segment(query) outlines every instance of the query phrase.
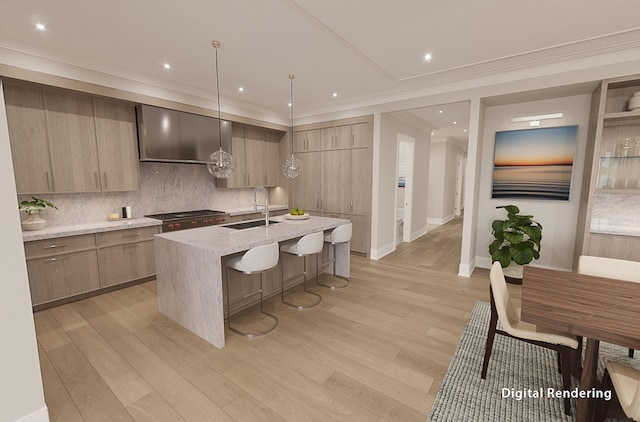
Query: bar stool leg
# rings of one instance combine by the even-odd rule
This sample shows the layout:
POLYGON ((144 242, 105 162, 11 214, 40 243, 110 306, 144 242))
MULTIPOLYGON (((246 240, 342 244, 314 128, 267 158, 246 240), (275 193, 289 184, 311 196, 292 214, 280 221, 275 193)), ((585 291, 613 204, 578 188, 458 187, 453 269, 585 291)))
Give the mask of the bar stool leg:
POLYGON ((331 243, 332 247, 333 255, 332 259, 328 262, 332 262, 333 264, 332 276, 335 278, 340 278, 346 281, 344 284, 336 285, 331 285, 323 282, 319 282, 316 278, 316 284, 325 287, 333 289, 341 289, 346 287, 350 284, 350 279, 344 276, 336 275, 336 243, 331 243))
MULTIPOLYGON (((263 299, 263 279, 264 271, 259 271, 260 284, 259 288, 260 298, 260 309, 261 313, 272 319, 274 323, 271 327, 263 331, 255 333, 251 333, 240 330, 236 328, 231 326, 231 306, 229 290, 229 282, 230 278, 229 267, 227 267, 227 305, 228 309, 227 314, 228 328, 233 331, 241 335, 249 338, 258 337, 268 334, 272 331, 277 327, 279 323, 278 318, 274 315, 265 311, 264 312, 263 299)), ((251 294, 259 293, 255 292, 251 294)))
POLYGON ((307 289, 307 264, 306 255, 302 255, 303 259, 304 266, 303 273, 303 291, 309 294, 316 296, 318 299, 318 301, 310 305, 300 305, 289 302, 285 300, 284 289, 284 270, 282 273, 282 278, 281 297, 282 303, 289 305, 298 309, 306 309, 314 307, 318 305, 322 300, 322 296, 318 294, 307 289))

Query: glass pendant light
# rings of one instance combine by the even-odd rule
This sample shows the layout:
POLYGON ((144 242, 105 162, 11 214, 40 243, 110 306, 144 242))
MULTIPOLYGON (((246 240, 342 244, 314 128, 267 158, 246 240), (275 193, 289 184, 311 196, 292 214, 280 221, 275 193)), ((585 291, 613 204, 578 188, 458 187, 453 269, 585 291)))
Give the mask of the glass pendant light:
POLYGON ((283 166, 283 170, 284 174, 287 178, 295 178, 301 175, 302 172, 300 160, 294 156, 293 151, 294 126, 293 95, 293 80, 295 76, 294 74, 289 74, 290 84, 290 105, 291 127, 291 131, 290 135, 291 139, 291 155, 285 162, 283 166))
POLYGON ((218 62, 218 50, 221 45, 219 41, 212 41, 212 45, 215 49, 216 86, 217 92, 218 120, 219 150, 210 155, 207 162, 207 169, 214 177, 218 178, 225 179, 231 176, 235 168, 235 163, 231 154, 224 151, 221 144, 222 140, 221 129, 221 115, 219 79, 218 62))

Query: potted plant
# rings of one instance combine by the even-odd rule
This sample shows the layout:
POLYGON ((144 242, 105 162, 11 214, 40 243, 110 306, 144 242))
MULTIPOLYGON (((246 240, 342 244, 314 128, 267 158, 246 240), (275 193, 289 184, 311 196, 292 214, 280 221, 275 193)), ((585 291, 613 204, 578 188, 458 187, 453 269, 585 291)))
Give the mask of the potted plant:
POLYGON ((19 204, 19 210, 25 212, 28 216, 21 222, 23 230, 39 230, 44 228, 47 221, 40 217, 39 213, 47 207, 58 209, 54 204, 46 200, 32 196, 32 201, 21 201, 19 204))
POLYGON ((499 261, 505 274, 505 278, 512 283, 522 283, 522 266, 528 264, 534 259, 539 259, 542 235, 542 226, 534 220, 532 215, 520 215, 518 206, 512 205, 503 205, 495 208, 503 208, 507 213, 507 220, 494 220, 492 224, 492 233, 496 239, 489 246, 489 251, 493 262, 499 261))

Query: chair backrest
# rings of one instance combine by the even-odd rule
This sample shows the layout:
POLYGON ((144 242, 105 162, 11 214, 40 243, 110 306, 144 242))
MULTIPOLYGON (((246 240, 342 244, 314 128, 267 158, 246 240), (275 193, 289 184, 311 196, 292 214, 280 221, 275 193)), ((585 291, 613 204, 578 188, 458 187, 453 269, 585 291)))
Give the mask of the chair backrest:
POLYGON ((341 225, 333 229, 329 237, 329 243, 338 243, 349 242, 352 237, 352 222, 347 224, 341 225))
POLYGON ((324 244, 324 233, 321 231, 306 235, 299 239, 297 243, 297 254, 302 255, 315 254, 321 252, 323 248, 324 244))
POLYGON ((520 321, 520 317, 517 312, 511 301, 510 296, 504 276, 504 274, 500 263, 497 260, 492 266, 490 272, 490 280, 491 290, 498 315, 498 318, 504 330, 508 333, 515 336, 519 336, 519 335, 514 328, 520 321))
POLYGON ((247 251, 242 258, 243 264, 242 266, 244 271, 262 271, 277 266, 279 257, 279 246, 277 242, 269 244, 255 247, 247 251))
POLYGON ((636 421, 640 420, 640 374, 636 382, 636 389, 632 400, 630 406, 630 412, 629 417, 636 421))
POLYGON ((579 258, 577 273, 582 274, 610 278, 634 282, 640 282, 640 262, 610 258, 582 255, 579 258))

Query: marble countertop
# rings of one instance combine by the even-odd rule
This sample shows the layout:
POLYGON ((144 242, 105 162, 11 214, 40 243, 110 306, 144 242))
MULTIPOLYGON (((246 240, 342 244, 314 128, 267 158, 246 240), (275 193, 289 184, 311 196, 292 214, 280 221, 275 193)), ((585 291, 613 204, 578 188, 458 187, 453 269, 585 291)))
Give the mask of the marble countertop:
POLYGON ((590 230, 591 233, 627 236, 640 237, 640 224, 632 224, 628 222, 620 220, 596 219, 592 219, 590 230))
POLYGON ((349 223, 351 221, 343 219, 311 216, 310 218, 302 220, 290 220, 281 215, 272 218, 278 224, 271 224, 267 227, 263 226, 240 230, 230 228, 225 225, 211 226, 174 232, 163 233, 155 236, 157 238, 166 239, 205 250, 209 250, 220 256, 227 255, 246 250, 253 247, 273 242, 285 241, 311 233, 331 229, 343 224, 349 223))
MULTIPOLYGON (((244 207, 238 208, 226 209, 225 212, 229 213, 230 216, 242 215, 255 213, 261 211, 255 211, 253 207, 244 207)), ((285 205, 269 205, 269 211, 284 210, 288 210, 288 207, 285 205)))
POLYGON ((114 221, 109 221, 62 226, 57 226, 47 227, 41 230, 35 231, 23 231, 23 241, 30 241, 47 239, 65 236, 70 236, 126 229, 153 226, 160 226, 163 221, 150 218, 137 218, 133 219, 122 219, 114 221))

